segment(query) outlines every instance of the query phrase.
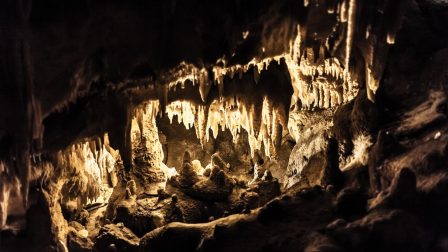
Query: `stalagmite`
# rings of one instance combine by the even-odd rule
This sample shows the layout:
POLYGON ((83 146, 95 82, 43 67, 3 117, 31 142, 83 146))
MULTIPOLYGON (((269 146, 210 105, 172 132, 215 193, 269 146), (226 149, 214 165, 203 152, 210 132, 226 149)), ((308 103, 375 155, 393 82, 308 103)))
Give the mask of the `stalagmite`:
POLYGON ((8 178, 7 175, 13 172, 10 168, 9 164, 3 161, 0 161, 0 178, 2 179, 2 183, 0 183, 0 230, 2 230, 6 225, 8 214, 8 209, 9 201, 11 194, 20 195, 20 189, 21 185, 19 179, 16 177, 12 177, 8 178))
POLYGON ((0 186, 0 229, 4 229, 2 228, 6 226, 7 217, 8 213, 8 205, 9 201, 10 189, 6 183, 2 183, 0 186))

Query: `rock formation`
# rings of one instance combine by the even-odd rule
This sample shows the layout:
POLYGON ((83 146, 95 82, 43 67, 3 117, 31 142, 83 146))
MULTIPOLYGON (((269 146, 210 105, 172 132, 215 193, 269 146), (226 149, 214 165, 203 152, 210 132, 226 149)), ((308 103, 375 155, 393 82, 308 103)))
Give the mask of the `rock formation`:
POLYGON ((3 0, 0 4, 0 251, 448 251, 447 189, 448 91, 448 5, 446 0, 303 0, 155 1, 3 0))

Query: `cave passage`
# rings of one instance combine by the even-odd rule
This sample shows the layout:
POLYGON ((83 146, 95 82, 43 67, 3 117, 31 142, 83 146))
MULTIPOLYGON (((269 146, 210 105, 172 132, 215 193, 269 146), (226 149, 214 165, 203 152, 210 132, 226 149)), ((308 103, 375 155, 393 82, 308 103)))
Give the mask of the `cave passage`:
POLYGON ((448 173, 447 169, 448 131, 448 2, 444 0, 237 0, 211 1, 204 0, 122 1, 88 0, 1 0, 0 5, 0 251, 55 251, 59 252, 146 251, 283 251, 448 251, 448 173))

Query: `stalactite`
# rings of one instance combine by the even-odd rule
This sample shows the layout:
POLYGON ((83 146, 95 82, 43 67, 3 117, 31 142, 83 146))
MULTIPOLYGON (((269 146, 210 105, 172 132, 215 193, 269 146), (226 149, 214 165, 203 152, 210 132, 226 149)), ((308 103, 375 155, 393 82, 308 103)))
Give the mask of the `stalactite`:
MULTIPOLYGON (((160 104, 159 100, 150 100, 139 106, 134 109, 132 121, 131 126, 131 136, 132 148, 136 148, 138 143, 148 134, 152 134, 146 131, 148 124, 155 125, 156 123, 156 118, 159 113, 160 108, 160 104), (136 137, 139 136, 139 138, 136 137)), ((165 111, 172 120, 172 115, 169 107, 166 108, 169 110, 165 111)))
POLYGON ((366 72, 365 76, 366 80, 366 84, 367 94, 369 100, 374 101, 375 99, 374 95, 379 86, 379 79, 375 77, 372 71, 371 66, 372 65, 366 64, 365 68, 366 72))
POLYGON ((351 53, 354 36, 355 31, 356 27, 356 14, 357 4, 356 0, 349 0, 348 15, 347 31, 346 44, 345 66, 345 70, 349 72, 350 55, 351 53))
POLYGON ((325 108, 333 107, 349 101, 356 96, 359 84, 355 82, 346 68, 342 66, 337 58, 324 58, 323 52, 324 48, 320 48, 319 59, 315 63, 315 56, 313 51, 309 48, 303 56, 300 52, 300 26, 298 26, 298 34, 291 46, 289 54, 284 56, 288 69, 293 87, 295 100, 300 100, 303 107, 309 109, 314 107, 325 108), (337 99, 332 99, 330 94, 336 94, 337 99), (339 88, 341 85, 343 88, 339 88))
MULTIPOLYGON (((246 64, 228 65, 225 58, 218 59, 217 64, 209 69, 213 74, 209 74, 205 68, 199 68, 191 64, 183 62, 171 72, 168 85, 171 88, 188 80, 199 84, 199 91, 202 101, 206 102, 211 83, 214 82, 218 89, 220 100, 212 102, 210 106, 199 110, 197 106, 188 105, 183 103, 168 105, 168 116, 171 122, 174 115, 178 115, 178 121, 183 122, 187 129, 198 124, 202 124, 206 127, 196 128, 196 134, 201 141, 209 139, 209 135, 217 136, 220 129, 229 128, 233 136, 237 135, 241 128, 248 130, 254 136, 248 138, 260 140, 258 136, 267 133, 272 139, 276 125, 270 124, 261 128, 261 124, 268 120, 268 116, 261 116, 264 108, 260 105, 243 105, 238 101, 231 101, 224 96, 224 78, 241 78, 250 68, 253 72, 253 81, 258 84, 261 72, 273 61, 285 60, 289 72, 294 92, 293 100, 300 103, 300 109, 326 108, 335 107, 352 100, 357 94, 359 87, 357 76, 349 71, 352 51, 355 41, 360 36, 355 36, 357 31, 364 28, 357 27, 358 19, 358 2, 354 0, 344 0, 327 7, 328 11, 337 13, 337 19, 340 23, 344 23, 345 29, 339 29, 341 36, 337 36, 331 44, 328 39, 319 49, 317 56, 312 48, 302 49, 302 36, 306 35, 298 24, 297 29, 297 35, 291 40, 289 52, 265 58, 254 58, 246 64), (235 107, 235 102, 241 120, 245 122, 237 126, 233 125, 230 119, 223 119, 223 115, 229 114, 235 116, 227 106, 235 107), (343 63, 336 57, 328 57, 326 51, 333 55, 341 42, 345 42, 345 55, 343 63)), ((366 82, 370 100, 378 87, 379 79, 375 74, 379 71, 373 71, 373 65, 374 51, 366 60, 366 82)), ((367 24, 362 32, 369 40, 372 32, 376 31, 371 24, 367 24)), ((392 43, 395 36, 395 32, 387 31, 387 42, 392 43)), ((251 140, 251 145, 256 147, 255 141, 251 140)), ((308 0, 303 3, 310 8, 308 0)))
POLYGON ((309 5, 309 1, 311 0, 304 0, 303 3, 304 7, 307 7, 309 5))
POLYGON ((294 88, 295 94, 301 102, 305 108, 309 109, 313 107, 327 108, 330 106, 337 106, 354 98, 357 92, 358 84, 352 80, 350 74, 344 74, 344 69, 336 58, 325 59, 321 64, 312 64, 308 59, 302 58, 299 65, 290 60, 286 61, 294 88), (337 93, 339 97, 343 97, 343 99, 336 99, 332 102, 330 102, 331 97, 329 93, 337 93), (319 73, 319 77, 314 77, 315 73, 319 73), (344 88, 340 90, 339 85, 343 86, 344 88))
POLYGON ((253 154, 263 146, 265 151, 268 156, 274 154, 273 149, 273 143, 277 141, 280 134, 278 128, 286 128, 286 114, 283 106, 274 104, 266 97, 260 102, 261 106, 258 110, 256 105, 252 104, 244 97, 235 96, 233 97, 224 97, 214 100, 208 107, 191 103, 186 101, 178 101, 168 104, 166 112, 172 124, 173 117, 177 116, 179 123, 183 123, 187 129, 194 126, 196 131, 197 136, 203 146, 210 138, 210 133, 216 139, 219 133, 219 129, 224 130, 228 128, 235 142, 244 129, 247 133, 252 156, 253 154))
MULTIPOLYGON (((115 163, 120 157, 118 152, 109 146, 108 134, 104 134, 102 146, 97 146, 97 141, 89 139, 72 145, 63 150, 59 151, 55 154, 54 161, 51 165, 58 168, 59 173, 56 173, 52 179, 56 183, 62 182, 63 184, 61 188, 64 201, 78 199, 83 206, 88 202, 94 202, 100 194, 100 188, 105 184, 109 184, 104 179, 106 174, 109 174, 114 171, 115 163)), ((39 163, 40 169, 45 170, 49 169, 41 167, 49 164, 47 163, 39 163)), ((55 171, 55 168, 50 169, 55 171)))
POLYGON ((199 76, 199 90, 202 101, 205 102, 207 101, 207 97, 209 92, 211 88, 211 86, 209 82, 208 71, 202 68, 201 73, 199 76))
POLYGON ((346 6, 350 4, 348 2, 351 0, 342 0, 342 2, 340 6, 341 6, 340 9, 340 21, 344 23, 347 22, 348 18, 348 10, 349 6, 346 6))
POLYGON ((394 44, 395 42, 395 33, 391 32, 388 32, 387 35, 387 43, 390 44, 394 44))

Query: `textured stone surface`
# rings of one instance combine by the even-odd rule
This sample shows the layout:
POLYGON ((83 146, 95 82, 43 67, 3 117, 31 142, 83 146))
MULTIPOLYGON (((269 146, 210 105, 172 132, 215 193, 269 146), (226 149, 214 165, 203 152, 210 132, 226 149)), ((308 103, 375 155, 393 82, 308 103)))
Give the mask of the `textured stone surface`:
POLYGON ((325 134, 322 133, 317 135, 311 135, 298 141, 291 154, 287 170, 286 187, 296 186, 305 187, 311 187, 317 185, 325 186, 331 184, 341 185, 342 175, 339 169, 337 144, 325 134))
POLYGON ((99 251, 136 251, 138 246, 150 251, 447 251, 447 144, 448 139, 447 108, 448 6, 441 1, 388 0, 380 1, 338 0, 332 1, 258 0, 236 1, 104 1, 2 0, 0 7, 0 251, 65 251, 67 245, 72 249, 88 250, 91 240, 99 251), (174 111, 178 121, 191 130, 181 131, 169 124, 159 132, 154 126, 167 119, 154 119, 159 115, 165 116, 174 111), (223 160, 210 165, 206 177, 196 173, 200 168, 192 163, 197 158, 205 168, 217 151, 223 160), (96 197, 106 198, 104 188, 111 186, 115 187, 106 208, 96 197), (162 164, 164 148, 168 164, 183 173, 164 183, 177 172, 162 164), (120 155, 114 165, 104 157, 105 151, 120 155), (281 195, 278 178, 290 189, 281 195), (183 158, 184 150, 191 151, 189 160, 183 158), (345 181, 339 180, 339 169, 343 170, 345 181), (125 224, 110 224, 116 217, 125 224), (141 243, 134 232, 144 236, 141 243), (262 155, 250 157, 255 150, 262 155), (74 219, 82 223, 68 225, 74 219), (258 169, 260 157, 264 165, 258 169))
POLYGON ((132 231, 125 227, 121 222, 117 224, 108 224, 102 227, 99 234, 96 238, 94 247, 94 251, 107 251, 113 249, 120 251, 138 251, 139 239, 132 231))

